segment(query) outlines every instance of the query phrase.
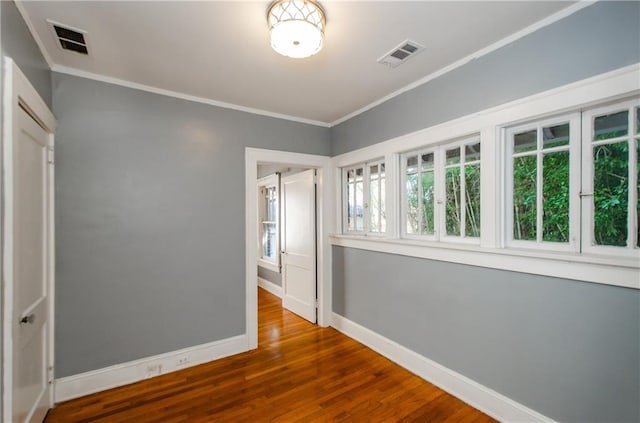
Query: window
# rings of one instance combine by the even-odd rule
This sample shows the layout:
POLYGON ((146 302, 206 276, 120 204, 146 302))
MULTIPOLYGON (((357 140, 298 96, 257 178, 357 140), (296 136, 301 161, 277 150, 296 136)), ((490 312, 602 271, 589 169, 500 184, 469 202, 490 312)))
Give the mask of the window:
POLYGON ((508 172, 507 188, 508 226, 508 244, 532 247, 542 245, 553 246, 558 249, 577 249, 576 226, 571 220, 577 218, 579 181, 575 175, 579 174, 579 165, 575 160, 579 146, 579 115, 576 114, 528 124, 507 130, 508 172))
POLYGON ((478 238, 480 234, 480 163, 481 153, 479 137, 475 136, 458 142, 406 153, 401 156, 401 171, 403 176, 402 205, 403 218, 402 227, 404 236, 435 240, 448 238, 457 239, 478 238))
POLYGON ((275 174, 270 176, 263 178, 258 181, 259 229, 259 264, 272 270, 279 271, 279 218, 279 176, 275 174))
POLYGON ((637 254, 640 247, 638 223, 640 204, 638 200, 638 159, 640 148, 640 103, 635 100, 589 110, 585 112, 528 124, 506 130, 508 202, 507 244, 518 246, 538 247, 615 255, 637 254))
POLYGON ((386 232, 386 213, 385 203, 386 197, 385 184, 386 174, 385 163, 381 161, 373 161, 343 169, 344 192, 343 223, 344 232, 381 234, 386 232))
POLYGON ((621 253, 626 250, 631 253, 637 253, 640 246, 639 222, 640 208, 638 185, 640 166, 640 101, 634 100, 588 111, 583 115, 583 142, 582 146, 583 172, 582 203, 583 217, 582 228, 584 233, 583 250, 602 253, 621 253))

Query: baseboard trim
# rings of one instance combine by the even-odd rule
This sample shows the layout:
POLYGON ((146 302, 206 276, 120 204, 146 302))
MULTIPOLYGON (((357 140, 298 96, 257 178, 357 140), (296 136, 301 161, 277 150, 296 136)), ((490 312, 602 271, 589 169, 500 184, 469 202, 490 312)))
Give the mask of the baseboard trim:
POLYGON ((221 358, 248 351, 248 341, 247 334, 237 336, 225 339, 153 356, 71 376, 56 379, 54 387, 55 401, 57 403, 113 388, 133 383, 153 377, 201 364, 221 358))
POLYGON ((282 299, 282 287, 275 284, 267 280, 260 277, 258 277, 258 286, 261 287, 272 294, 277 296, 282 299))
POLYGON ((506 422, 553 422, 553 420, 521 404, 419 354, 391 340, 340 315, 333 313, 332 327, 363 344, 417 375, 499 421, 506 422))

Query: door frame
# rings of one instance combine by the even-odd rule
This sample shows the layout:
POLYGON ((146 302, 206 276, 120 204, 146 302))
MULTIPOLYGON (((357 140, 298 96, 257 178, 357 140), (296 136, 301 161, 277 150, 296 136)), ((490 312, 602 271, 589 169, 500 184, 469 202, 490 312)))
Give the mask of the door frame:
MULTIPOLYGON (((2 295, 2 410, 3 421, 12 421, 13 393, 12 389, 13 377, 13 344, 12 329, 14 316, 13 309, 13 167, 12 161, 14 132, 17 127, 18 112, 21 108, 31 115, 49 135, 48 146, 49 161, 53 159, 54 135, 57 124, 53 114, 26 77, 11 58, 4 56, 2 62, 4 78, 3 77, 2 119, 3 123, 2 140, 2 183, 1 208, 3 213, 2 226, 2 276, 3 280, 2 295)), ((55 265, 54 176, 53 166, 48 166, 48 191, 47 205, 48 209, 47 262, 48 328, 48 378, 53 382, 54 349, 55 265)), ((54 405, 54 385, 51 381, 49 396, 49 407, 54 405)))
POLYGON ((262 163, 277 164, 301 168, 313 168, 317 170, 316 182, 317 186, 316 218, 317 222, 316 251, 317 258, 318 324, 324 328, 331 324, 332 303, 331 298, 331 246, 329 238, 329 229, 333 227, 332 222, 334 215, 332 188, 333 188, 333 175, 330 169, 330 157, 299 153, 254 148, 246 147, 245 152, 245 239, 246 331, 249 350, 257 348, 258 344, 257 263, 257 245, 256 240, 258 236, 257 205, 257 166, 262 163))

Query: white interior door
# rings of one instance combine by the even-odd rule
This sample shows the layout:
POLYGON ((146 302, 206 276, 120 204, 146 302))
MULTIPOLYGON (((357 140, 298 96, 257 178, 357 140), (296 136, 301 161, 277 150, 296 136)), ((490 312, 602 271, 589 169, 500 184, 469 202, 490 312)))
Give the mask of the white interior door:
POLYGON ((316 249, 315 184, 314 180, 315 170, 309 170, 282 178, 282 206, 283 214, 282 261, 283 307, 314 323, 316 322, 316 249))
POLYGON ((16 107, 17 125, 13 142, 12 180, 13 214, 12 246, 13 304, 11 329, 13 342, 12 379, 12 422, 41 422, 48 411, 50 400, 50 388, 48 371, 49 333, 48 321, 49 313, 48 281, 49 263, 49 202, 48 146, 49 134, 28 114, 22 108, 16 107))

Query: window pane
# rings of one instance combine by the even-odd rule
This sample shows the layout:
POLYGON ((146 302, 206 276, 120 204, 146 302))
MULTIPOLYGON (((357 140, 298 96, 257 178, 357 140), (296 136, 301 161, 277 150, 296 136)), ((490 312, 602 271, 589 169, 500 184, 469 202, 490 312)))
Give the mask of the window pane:
POLYGON ((372 179, 376 177, 377 177, 378 170, 378 166, 377 164, 375 165, 370 166, 370 176, 372 179))
POLYGON ((422 205, 423 209, 422 224, 422 234, 428 234, 430 235, 434 233, 434 207, 435 203, 434 194, 434 173, 432 171, 422 173, 422 186, 423 192, 422 205))
POLYGON ((514 153, 519 153, 534 150, 537 148, 537 130, 533 130, 514 135, 513 144, 513 149, 514 153))
POLYGON ((263 258, 275 259, 276 255, 276 227, 275 223, 263 223, 263 227, 262 254, 263 258))
POLYGON ((347 182, 350 183, 354 182, 355 180, 355 170, 351 169, 352 170, 348 170, 347 175, 347 182))
MULTIPOLYGON (((640 248, 640 139, 636 139, 636 154, 637 161, 636 165, 637 177, 636 182, 637 180, 637 203, 636 207, 637 211, 636 218, 637 222, 636 227, 637 234, 636 241, 637 239, 636 246, 640 248)), ((638 119, 640 119, 640 109, 637 109, 638 115, 638 119)), ((639 124, 640 127, 640 121, 639 124)))
POLYGON ((543 220, 542 237, 544 241, 561 242, 569 242, 569 151, 561 151, 554 153, 546 154, 543 158, 543 220))
POLYGON ((626 135, 628 132, 628 111, 623 111, 612 114, 596 117, 594 123, 594 140, 600 140, 612 138, 626 135))
POLYGON ((640 108, 636 108, 636 133, 640 133, 640 108))
POLYGON ((465 146, 465 162, 470 162, 480 160, 481 156, 480 157, 481 149, 480 142, 475 144, 465 146))
POLYGON ((620 142, 619 143, 597 146, 593 148, 594 172, 594 238, 597 245, 626 246, 627 236, 628 179, 628 142, 620 142))
POLYGON ((370 203, 370 232, 380 232, 380 228, 379 221, 380 216, 379 201, 380 201, 378 192, 379 188, 379 182, 376 175, 375 179, 372 178, 370 184, 370 197, 369 195, 370 203))
POLYGON ((460 234, 461 221, 460 210, 460 168, 457 167, 446 169, 446 208, 445 215, 446 221, 445 223, 447 235, 452 235, 459 236, 460 234))
POLYGON ((386 232, 386 217, 385 212, 386 208, 385 203, 386 203, 385 192, 385 175, 384 171, 385 169, 384 163, 381 164, 380 185, 380 204, 379 208, 380 212, 380 232, 386 232))
MULTIPOLYGON (((351 231, 355 230, 354 211, 354 201, 355 187, 354 183, 348 183, 347 186, 347 230, 351 231)), ((352 171, 348 172, 352 174, 352 171)))
POLYGON ((465 167, 465 196, 466 200, 465 231, 466 236, 471 237, 480 237, 480 231, 480 165, 476 164, 477 165, 470 165, 465 167))
POLYGON ((434 166, 434 153, 426 153, 428 154, 424 154, 421 156, 422 162, 422 170, 432 170, 434 166))
POLYGON ((418 166, 418 157, 416 156, 411 156, 413 157, 408 157, 407 160, 406 173, 413 173, 417 172, 418 166))
POLYGON ((415 173, 406 176, 406 217, 407 225, 406 230, 408 234, 415 234, 419 233, 418 228, 418 177, 415 173))
POLYGON ((569 144, 569 124, 567 123, 565 124, 543 128, 543 148, 550 148, 569 144))
POLYGON ((513 203, 514 207, 513 216, 513 235, 515 240, 536 240, 536 225, 537 221, 536 208, 536 163, 537 161, 535 156, 525 156, 523 157, 514 158, 513 171, 513 203))
POLYGON ((456 147, 455 149, 447 150, 446 151, 446 164, 448 165, 455 164, 460 162, 460 147, 456 147))
POLYGON ((361 176, 358 180, 358 170, 362 175, 362 168, 356 170, 356 177, 357 177, 355 185, 355 231, 364 231, 364 203, 363 180, 361 176))

